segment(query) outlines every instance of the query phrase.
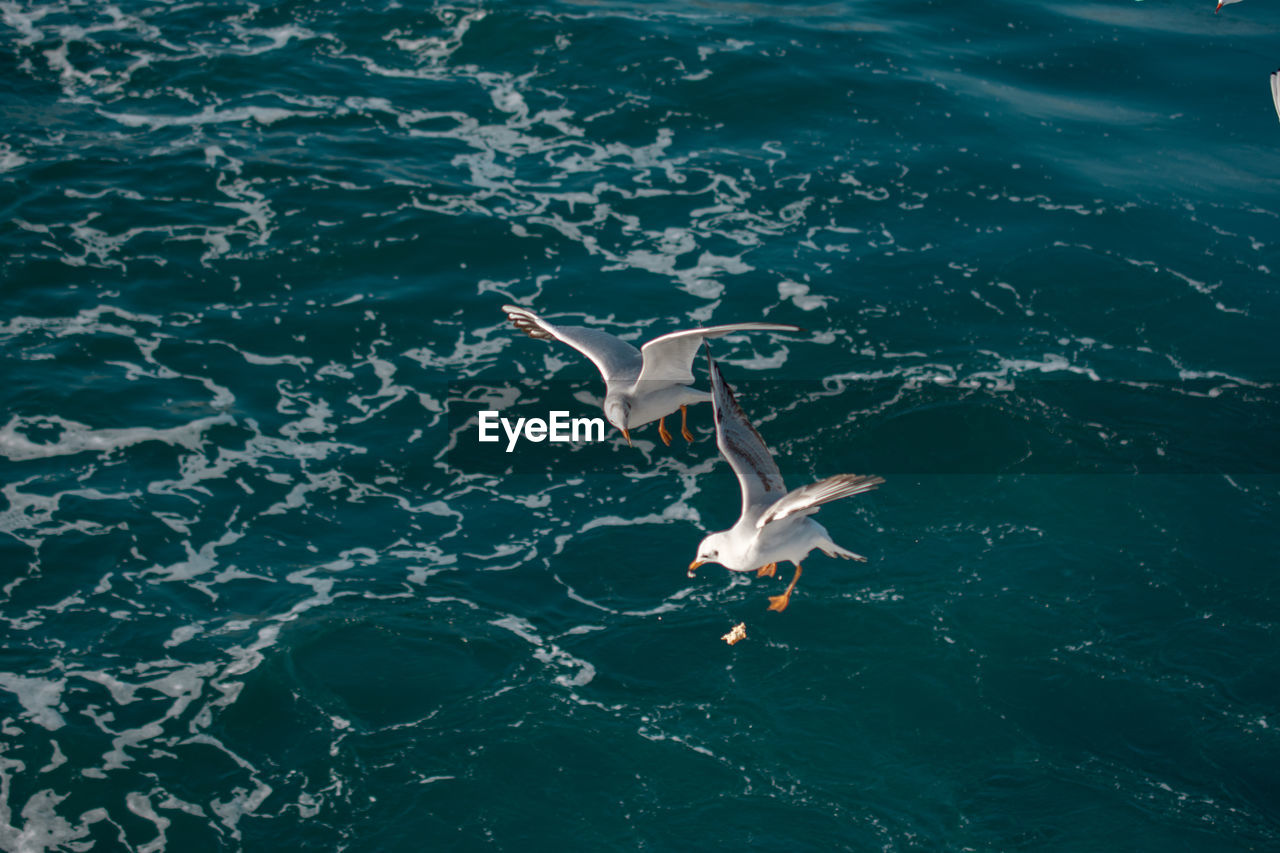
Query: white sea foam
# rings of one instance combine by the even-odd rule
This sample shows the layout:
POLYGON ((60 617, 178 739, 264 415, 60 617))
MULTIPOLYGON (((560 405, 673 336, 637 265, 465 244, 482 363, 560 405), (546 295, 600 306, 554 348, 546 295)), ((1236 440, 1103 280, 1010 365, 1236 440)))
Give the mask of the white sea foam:
POLYGON ((1067 373, 1086 377, 1093 381, 1100 381, 1099 375, 1090 367, 1077 364, 1062 355, 1054 353, 1045 353, 1040 360, 1024 358, 1003 358, 989 351, 981 351, 997 359, 997 366, 989 370, 979 370, 968 374, 965 378, 965 382, 989 383, 997 387, 1008 387, 1014 377, 1032 373, 1067 373))
POLYGON ((555 644, 544 640, 529 621, 520 616, 509 615, 490 621, 492 625, 506 629, 536 647, 533 654, 535 658, 541 662, 560 668, 577 671, 557 673, 553 678, 556 683, 568 688, 579 687, 590 683, 596 675, 596 669, 592 664, 568 653, 555 644))
POLYGON ((195 450, 205 440, 203 433, 213 426, 234 423, 230 415, 222 414, 196 420, 184 425, 160 429, 145 427, 93 429, 87 425, 56 416, 12 417, 6 425, 0 428, 0 455, 14 461, 18 461, 76 454, 85 452, 108 453, 144 442, 154 441, 195 450), (30 440, 23 431, 33 427, 55 427, 61 430, 59 437, 53 442, 39 442, 30 440))
POLYGON ((68 796, 56 794, 52 789, 42 789, 31 795, 21 810, 22 827, 14 826, 8 802, 9 780, 4 768, 15 764, 0 759, 0 848, 15 853, 43 853, 47 851, 78 849, 77 842, 89 834, 92 824, 108 819, 106 809, 94 808, 81 814, 78 823, 74 824, 57 813, 57 808, 68 796))
MULTIPOLYGON (((205 544, 195 551, 188 540, 182 543, 187 555, 186 559, 167 566, 153 566, 140 573, 144 576, 157 575, 165 581, 189 582, 207 573, 218 565, 216 549, 232 544, 244 537, 244 533, 228 529, 219 539, 205 544)), ((202 584, 192 584, 198 588, 208 589, 202 584)))
POLYGON ((62 694, 65 687, 65 681, 0 672, 0 688, 14 694, 24 709, 24 717, 51 731, 59 729, 65 725, 65 721, 59 709, 63 707, 62 694))
POLYGON ((56 740, 50 740, 51 750, 52 753, 49 762, 38 770, 39 773, 48 773, 67 763, 68 759, 62 751, 56 740))
POLYGON ((126 797, 126 807, 133 813, 155 825, 157 833, 156 838, 138 847, 138 853, 152 853, 165 850, 167 843, 166 832, 172 821, 156 813, 148 796, 137 792, 130 792, 126 797))
POLYGON ((104 117, 129 127, 155 130, 170 127, 199 126, 223 123, 238 123, 252 120, 260 124, 269 125, 293 117, 314 117, 321 114, 314 111, 302 111, 276 107, 246 106, 223 109, 207 106, 198 113, 189 115, 155 115, 135 113, 117 113, 100 109, 99 113, 104 117))
MULTIPOLYGON (((310 29, 293 24, 267 28, 246 27, 237 22, 233 22, 234 31, 247 41, 265 40, 265 44, 255 46, 250 44, 232 46, 229 51, 244 56, 254 56, 283 48, 295 40, 301 42, 316 38, 317 34, 310 29)), ((216 48, 212 51, 206 48, 207 52, 216 52, 216 48)))
POLYGON ((19 154, 13 150, 11 146, 4 142, 0 142, 0 173, 14 171, 29 162, 29 159, 19 154))
POLYGON ((33 482, 25 480, 4 485, 0 490, 8 502, 8 507, 0 512, 0 532, 7 533, 32 546, 36 546, 46 538, 72 531, 93 535, 104 532, 107 528, 100 523, 82 519, 76 520, 59 520, 58 515, 62 501, 66 498, 109 501, 131 499, 132 493, 109 494, 92 489, 76 489, 66 490, 53 495, 44 495, 23 491, 19 488, 33 482))

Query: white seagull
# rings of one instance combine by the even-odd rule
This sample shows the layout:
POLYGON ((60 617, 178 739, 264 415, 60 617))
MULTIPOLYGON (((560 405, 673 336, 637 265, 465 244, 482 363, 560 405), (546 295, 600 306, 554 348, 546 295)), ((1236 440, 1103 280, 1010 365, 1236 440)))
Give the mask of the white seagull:
POLYGON ((670 446, 671 436, 664 423, 665 416, 681 410, 681 434, 688 442, 694 439, 687 427, 687 405, 711 400, 711 394, 688 386, 693 382, 692 363, 699 344, 705 339, 742 331, 775 331, 802 332, 801 328, 793 325, 758 322, 737 323, 677 331, 650 340, 639 349, 607 332, 587 327, 554 325, 521 307, 505 304, 502 309, 516 328, 536 339, 556 339, 579 351, 593 362, 607 383, 603 408, 606 419, 621 431, 630 445, 629 430, 658 419, 661 441, 670 446))
POLYGON ((768 610, 783 611, 801 574, 801 560, 816 547, 830 556, 862 561, 867 558, 834 544, 825 528, 810 518, 823 503, 873 490, 884 481, 882 477, 845 474, 835 475, 788 492, 778 468, 762 439, 744 414, 708 351, 717 445, 738 478, 743 500, 739 519, 732 528, 707 535, 699 545, 696 558, 688 568, 690 578, 700 565, 713 561, 739 573, 758 569, 757 576, 773 576, 780 561, 795 564, 794 575, 783 595, 771 596, 768 610))
POLYGON ((1236 3, 1241 2, 1241 0, 1219 0, 1215 9, 1215 15, 1219 12, 1224 5, 1230 5, 1236 3))

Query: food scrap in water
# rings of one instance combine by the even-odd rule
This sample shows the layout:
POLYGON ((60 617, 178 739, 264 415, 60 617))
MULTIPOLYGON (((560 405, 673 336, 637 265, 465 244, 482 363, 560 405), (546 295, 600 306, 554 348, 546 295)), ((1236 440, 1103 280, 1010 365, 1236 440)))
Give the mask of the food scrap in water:
POLYGON ((733 627, 730 631, 720 638, 730 645, 733 645, 746 638, 745 623, 739 623, 733 627))

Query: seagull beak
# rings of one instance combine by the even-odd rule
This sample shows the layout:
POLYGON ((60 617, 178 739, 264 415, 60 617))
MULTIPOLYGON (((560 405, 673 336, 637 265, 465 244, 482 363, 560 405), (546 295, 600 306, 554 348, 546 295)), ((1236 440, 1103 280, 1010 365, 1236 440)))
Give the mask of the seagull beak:
POLYGON ((701 561, 695 560, 689 565, 688 570, 691 573, 701 566, 705 564, 705 561, 701 561))
POLYGON ((624 428, 619 428, 627 442, 629 447, 633 446, 629 435, 629 431, 624 428))

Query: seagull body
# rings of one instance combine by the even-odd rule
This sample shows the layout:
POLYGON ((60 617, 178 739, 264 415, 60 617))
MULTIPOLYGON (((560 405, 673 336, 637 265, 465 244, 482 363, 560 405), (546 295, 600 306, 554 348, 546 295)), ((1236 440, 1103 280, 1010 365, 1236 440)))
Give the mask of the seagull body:
POLYGON ((774 576, 778 562, 793 562, 795 574, 783 595, 770 597, 770 610, 784 611, 801 572, 801 562, 815 547, 832 556, 865 562, 865 558, 834 543, 826 529, 811 517, 822 504, 872 490, 884 481, 881 477, 839 474, 788 492, 770 451, 743 412, 708 351, 717 445, 739 480, 742 497, 741 516, 731 529, 706 535, 698 547, 697 556, 689 568, 689 575, 706 562, 716 562, 737 573, 756 570, 760 576, 774 576))
POLYGON ((583 354, 598 368, 607 385, 603 407, 606 418, 630 442, 629 430, 657 420, 661 439, 669 446, 670 435, 662 420, 679 409, 682 416, 682 435, 690 442, 693 435, 688 431, 686 406, 710 400, 712 395, 692 387, 692 361, 702 340, 742 331, 803 331, 795 325, 751 322, 676 331, 650 340, 639 349, 609 333, 588 327, 554 325, 521 307, 506 304, 502 309, 516 328, 536 339, 561 341, 583 354))
POLYGON ((1219 12, 1223 6, 1241 2, 1241 0, 1219 0, 1215 9, 1215 15, 1219 12))

